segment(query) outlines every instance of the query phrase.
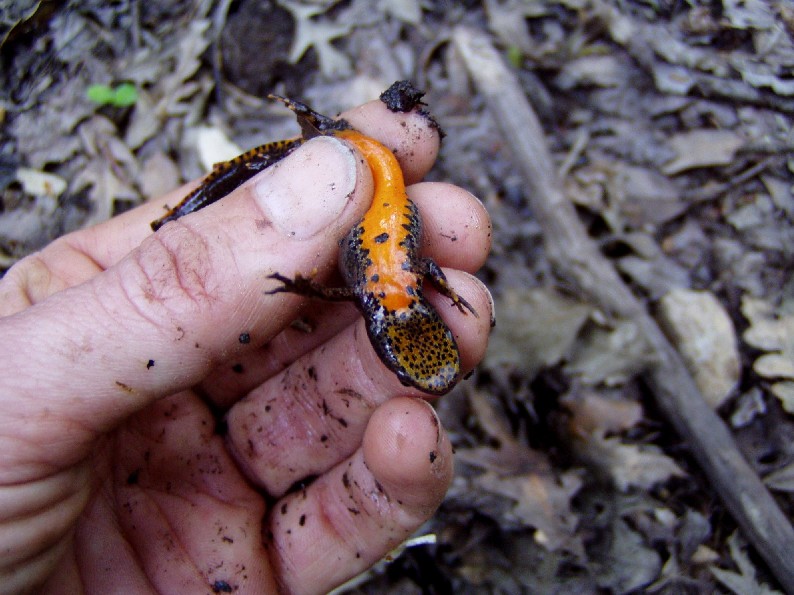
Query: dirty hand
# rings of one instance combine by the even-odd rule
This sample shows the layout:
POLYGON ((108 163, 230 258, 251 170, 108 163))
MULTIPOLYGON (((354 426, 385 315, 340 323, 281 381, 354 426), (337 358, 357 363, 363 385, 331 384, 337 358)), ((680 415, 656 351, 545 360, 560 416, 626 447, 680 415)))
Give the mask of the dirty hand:
MULTIPOLYGON (((333 273, 338 241, 366 209, 373 187, 367 166, 340 140, 319 137, 214 205, 151 233, 148 223, 187 192, 183 189, 98 226, 63 237, 11 269, 0 283, 0 401, 0 592, 120 592, 201 593, 324 592, 366 568, 407 537, 436 510, 452 478, 450 443, 431 408, 379 362, 352 305, 318 303, 288 294, 266 296, 268 274, 319 271, 319 280, 333 273), (302 325, 290 327, 304 305, 302 325)), ((432 165, 438 146, 437 132, 418 114, 392 114, 376 101, 344 115, 353 125, 395 149, 425 223, 424 251, 446 267, 451 285, 482 314, 468 317, 431 291, 430 297, 457 337, 466 370, 484 355, 491 306, 485 288, 467 273, 481 266, 488 248, 489 222, 480 204, 464 191, 445 184, 416 183, 432 165)))

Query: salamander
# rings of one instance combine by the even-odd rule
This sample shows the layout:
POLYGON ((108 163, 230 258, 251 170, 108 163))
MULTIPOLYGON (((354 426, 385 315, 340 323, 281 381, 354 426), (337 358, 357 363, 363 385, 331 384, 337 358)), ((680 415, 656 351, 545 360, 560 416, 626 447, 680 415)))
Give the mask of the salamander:
MULTIPOLYGON (((451 288, 440 267, 432 259, 419 256, 422 228, 419 211, 407 194, 401 169, 393 153, 381 143, 354 129, 343 119, 334 120, 316 112, 303 103, 272 95, 295 113, 302 130, 302 137, 262 145, 230 161, 217 165, 200 186, 173 209, 151 224, 154 231, 166 223, 215 202, 258 172, 281 159, 310 138, 320 135, 331 135, 349 142, 362 154, 371 170, 374 183, 373 202, 365 214, 340 243, 339 266, 346 287, 326 287, 298 273, 292 279, 277 272, 269 276, 281 284, 266 294, 288 292, 335 301, 353 300, 363 314, 369 339, 378 356, 403 384, 433 394, 443 394, 451 390, 460 377, 460 354, 453 334, 424 295, 423 285, 426 278, 464 314, 467 310, 477 317, 475 309, 451 288)), ((410 111, 420 103, 422 94, 406 82, 397 82, 380 97, 394 111, 410 111)))

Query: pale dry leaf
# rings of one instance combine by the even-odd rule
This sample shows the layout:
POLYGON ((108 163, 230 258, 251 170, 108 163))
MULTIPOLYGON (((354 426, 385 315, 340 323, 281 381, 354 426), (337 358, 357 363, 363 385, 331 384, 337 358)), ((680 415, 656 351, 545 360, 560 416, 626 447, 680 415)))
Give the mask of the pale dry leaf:
POLYGON ((140 197, 132 182, 139 178, 139 168, 135 157, 126 145, 116 135, 116 129, 112 122, 101 116, 95 116, 78 127, 79 136, 82 141, 85 153, 89 156, 89 162, 70 182, 70 192, 76 193, 86 187, 90 187, 89 196, 92 202, 92 213, 85 225, 94 224, 108 219, 114 213, 114 201, 119 200, 138 201, 140 197))
POLYGON ((675 158, 662 165, 662 172, 667 175, 674 175, 690 169, 705 167, 729 165, 734 160, 736 153, 744 144, 742 137, 729 130, 698 129, 676 134, 669 139, 667 143, 676 154, 675 158))
POLYGON ((195 129, 194 140, 200 163, 206 172, 212 171, 215 164, 230 160, 243 152, 241 148, 227 137, 224 131, 217 127, 205 126, 200 126, 195 129))
POLYGON ((621 272, 631 277, 632 281, 644 289, 653 300, 657 300, 669 291, 677 287, 687 287, 690 283, 689 277, 690 271, 687 267, 683 267, 661 251, 650 258, 645 258, 631 254, 618 260, 618 266, 621 272))
POLYGON ((602 436, 627 430, 635 426, 642 418, 643 413, 641 405, 637 402, 624 399, 609 398, 589 390, 585 390, 574 395, 570 394, 565 396, 561 402, 571 414, 570 426, 574 435, 579 436, 597 435, 602 436))
POLYGON ((769 474, 764 477, 764 483, 772 489, 785 492, 794 493, 794 461, 785 466, 769 474))
POLYGON ((393 0, 389 2, 382 3, 381 7, 385 14, 390 15, 403 22, 415 25, 421 23, 422 12, 421 3, 417 0, 393 0))
POLYGON ((689 69, 682 66, 672 65, 662 62, 656 62, 653 66, 653 75, 656 86, 660 92, 665 93, 683 95, 687 95, 697 81, 696 77, 689 69))
POLYGON ((578 86, 593 86, 606 88, 623 86, 627 84, 630 71, 625 59, 614 54, 599 55, 595 54, 580 57, 565 63, 555 80, 555 85, 564 90, 569 90, 578 86))
POLYGON ((509 422, 500 410, 499 410, 490 403, 486 394, 478 390, 472 390, 469 394, 468 400, 475 418, 480 426, 486 434, 501 444, 517 442, 509 426, 509 422))
POLYGON ((624 520, 619 520, 613 525, 614 529, 611 541, 611 547, 606 558, 601 564, 602 569, 597 574, 597 580, 600 587, 612 593, 621 593, 640 592, 641 588, 652 582, 661 573, 662 563, 659 554, 645 543, 641 535, 630 528, 624 520))
POLYGON ((682 213, 688 207, 680 198, 678 190, 669 178, 652 169, 630 165, 619 161, 611 167, 612 173, 607 182, 607 189, 610 202, 619 208, 621 217, 635 229, 641 228, 649 224, 657 225, 670 220, 682 213))
POLYGON ((179 169, 170 157, 161 151, 157 151, 144 161, 141 168, 140 185, 144 197, 153 198, 159 197, 172 190, 178 186, 180 179, 179 169))
POLYGON ((542 473, 530 473, 519 475, 499 476, 491 470, 476 478, 476 483, 483 489, 513 500, 514 504, 508 513, 508 521, 517 522, 521 525, 534 528, 536 541, 552 552, 563 549, 581 554, 581 544, 575 534, 578 519, 576 514, 571 510, 570 501, 582 486, 582 480, 576 472, 567 472, 560 475, 559 479, 550 474, 542 473))
POLYGON ((710 564, 718 561, 720 557, 718 553, 703 544, 697 546, 697 547, 691 558, 691 562, 694 564, 710 564))
POLYGON ((66 182, 62 177, 46 172, 29 168, 21 167, 16 170, 16 179, 22 186, 23 191, 29 195, 38 196, 46 195, 53 197, 58 197, 64 192, 67 186, 66 182))
POLYGON ((50 229, 51 222, 57 222, 56 214, 58 207, 57 199, 48 195, 39 195, 26 208, 17 208, 0 213, 0 240, 3 250, 7 250, 11 254, 23 254, 41 247, 53 239, 56 230, 50 229))
POLYGON ((116 176, 112 162, 100 157, 93 157, 72 181, 71 192, 76 192, 90 185, 89 196, 92 203, 92 212, 85 225, 92 225, 109 219, 113 214, 113 206, 116 200, 125 200, 134 201, 139 198, 137 191, 129 184, 116 176))
POLYGON ((659 304, 659 319, 665 331, 682 356, 686 365, 709 406, 716 410, 734 391, 739 383, 740 364, 736 333, 730 316, 717 299, 711 292, 682 289, 674 289, 664 296, 659 304))
POLYGON ((565 367, 565 371, 574 376, 585 385, 592 386, 603 383, 610 386, 622 384, 628 379, 642 372, 651 361, 651 353, 641 333, 633 321, 618 321, 610 330, 593 326, 575 346, 574 351, 565 367))
POLYGON ((499 447, 487 447, 461 448, 456 451, 456 459, 481 469, 489 469, 506 475, 522 473, 531 470, 535 472, 548 471, 550 467, 547 457, 543 454, 530 448, 516 438, 510 428, 509 422, 501 411, 492 405, 485 393, 473 389, 469 394, 469 401, 473 414, 479 426, 499 447))
POLYGON ((354 25, 349 23, 312 19, 325 11, 326 7, 306 5, 290 0, 280 0, 279 4, 288 10, 296 21, 296 30, 288 60, 293 63, 297 63, 310 48, 314 47, 317 53, 321 71, 327 78, 339 77, 350 74, 352 67, 349 58, 343 53, 331 45, 331 41, 349 34, 354 25))
POLYGON ((139 89, 139 96, 132 113, 131 120, 125 135, 125 141, 131 148, 137 148, 162 129, 163 122, 170 116, 184 115, 190 111, 189 99, 195 95, 202 89, 202 85, 189 80, 195 75, 201 63, 201 57, 211 41, 208 31, 210 23, 209 19, 194 19, 190 24, 165 52, 165 57, 171 57, 174 63, 173 68, 154 85, 146 90, 139 89))
POLYGON ((778 591, 772 589, 767 585, 758 581, 756 569, 748 556, 743 550, 738 537, 738 532, 734 532, 728 540, 731 556, 738 569, 738 572, 723 569, 716 566, 710 566, 709 569, 718 581, 737 595, 783 595, 778 591))
POLYGON ((523 54, 532 55, 538 50, 538 43, 530 37, 526 21, 528 17, 545 15, 549 9, 542 3, 530 2, 522 0, 487 0, 484 4, 489 28, 501 41, 505 47, 511 47, 519 49, 523 54))
POLYGON ((653 445, 626 444, 616 437, 606 438, 594 435, 576 445, 577 450, 580 454, 609 475, 618 489, 625 493, 631 486, 647 490, 674 477, 685 477, 685 473, 673 460, 653 445))
POLYGON ((762 0, 723 0, 722 4, 724 12, 724 16, 733 28, 740 29, 770 29, 776 25, 776 19, 769 2, 762 0))
POLYGON ((35 169, 43 169, 48 163, 63 163, 80 150, 80 139, 73 133, 79 123, 91 115, 97 109, 84 96, 86 82, 81 76, 75 76, 59 86, 58 93, 42 101, 39 108, 23 110, 11 121, 11 131, 17 141, 17 152, 25 157, 26 165, 35 169))
POLYGON ((794 413, 794 360, 794 314, 791 314, 792 308, 785 304, 777 310, 769 303, 761 299, 746 295, 742 299, 742 313, 751 324, 742 336, 745 342, 752 346, 769 352, 756 359, 753 366, 756 373, 766 378, 780 381, 772 385, 771 390, 781 401, 784 408, 790 413, 794 413))
POLYGON ((163 125, 161 116, 157 114, 155 102, 146 90, 139 90, 137 100, 125 133, 125 141, 127 145, 134 149, 139 147, 147 140, 151 138, 161 130, 163 125))
POLYGON ((755 87, 763 88, 768 87, 778 95, 790 96, 794 94, 794 80, 786 79, 781 76, 777 76, 768 72, 763 72, 758 64, 754 64, 754 68, 749 67, 751 63, 745 63, 740 70, 743 80, 755 87))
POLYGON ((211 36, 208 32, 211 23, 210 19, 195 19, 190 21, 189 26, 178 40, 176 56, 176 67, 171 78, 164 82, 173 89, 189 79, 196 73, 201 65, 201 57, 211 42, 211 36))
POLYGON ((550 288, 538 288, 528 290, 512 289, 505 291, 496 304, 499 322, 491 337, 486 358, 486 365, 490 367, 504 366, 523 371, 528 376, 532 378, 541 368, 558 364, 569 352, 580 330, 593 310, 590 306, 570 299, 550 288))
POLYGON ((769 196, 760 194, 748 198, 742 205, 728 213, 726 217, 733 227, 740 231, 745 231, 763 226, 770 218, 775 216, 775 206, 769 196))
POLYGON ((780 400, 783 407, 787 412, 794 414, 794 382, 790 381, 781 381, 775 383, 770 387, 770 391, 780 400))
POLYGON ((147 47, 140 47, 132 56, 124 66, 124 76, 125 80, 135 83, 139 90, 144 87, 155 83, 163 76, 166 70, 170 65, 165 61, 158 60, 154 58, 154 52, 153 48, 147 47))
POLYGON ((764 400, 763 392, 758 386, 754 386, 747 391, 741 394, 737 400, 735 409, 730 418, 732 427, 739 428, 749 425, 756 417, 764 415, 767 410, 766 403, 764 400))
POLYGON ((781 210, 790 218, 794 218, 794 189, 789 181, 769 175, 767 176, 762 176, 761 180, 770 196, 774 205, 781 210))

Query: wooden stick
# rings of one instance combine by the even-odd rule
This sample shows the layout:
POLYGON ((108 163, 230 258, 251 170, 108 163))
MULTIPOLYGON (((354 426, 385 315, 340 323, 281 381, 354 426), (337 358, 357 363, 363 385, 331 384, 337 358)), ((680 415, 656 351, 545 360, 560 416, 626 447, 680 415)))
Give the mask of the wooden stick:
POLYGON ((654 363, 645 373, 645 379, 654 394, 659 407, 687 443, 725 505, 786 591, 794 594, 794 529, 760 479, 739 451, 730 432, 721 419, 707 404, 678 354, 645 308, 624 283, 614 268, 588 236, 571 203, 565 196, 538 119, 525 97, 515 76, 510 72, 485 34, 459 27, 453 34, 453 42, 478 90, 482 94, 506 141, 527 185, 531 209, 542 226, 548 255, 556 271, 568 281, 572 281, 592 302, 613 315, 634 321, 655 354, 654 363))

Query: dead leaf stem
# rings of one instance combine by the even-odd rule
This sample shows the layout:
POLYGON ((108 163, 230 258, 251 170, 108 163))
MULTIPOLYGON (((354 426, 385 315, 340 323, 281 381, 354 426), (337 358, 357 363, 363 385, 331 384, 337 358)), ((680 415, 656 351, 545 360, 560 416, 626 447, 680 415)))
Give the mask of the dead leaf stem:
POLYGON ((624 283, 614 268, 588 236, 571 203, 564 195, 561 181, 547 147, 539 120, 527 101, 515 76, 509 71, 486 35, 464 28, 458 28, 453 35, 453 42, 478 90, 482 94, 506 141, 527 185, 531 208, 542 228, 548 255, 557 272, 576 286, 598 306, 613 315, 633 321, 642 331, 655 355, 655 363, 645 372, 645 379, 654 394, 659 407, 686 442, 726 506, 787 592, 794 593, 794 529, 754 471, 739 451, 729 431, 721 419, 706 403, 679 355, 641 303, 624 283))

